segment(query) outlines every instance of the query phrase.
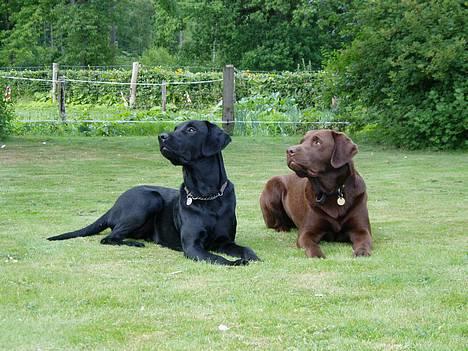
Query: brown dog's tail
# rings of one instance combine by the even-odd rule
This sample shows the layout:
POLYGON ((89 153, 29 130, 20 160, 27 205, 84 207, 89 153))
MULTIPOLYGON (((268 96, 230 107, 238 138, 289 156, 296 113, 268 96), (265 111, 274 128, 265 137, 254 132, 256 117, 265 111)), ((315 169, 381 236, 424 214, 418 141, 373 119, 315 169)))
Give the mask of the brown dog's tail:
POLYGON ((105 229, 109 227, 107 218, 109 212, 108 212, 102 216, 97 220, 93 223, 83 228, 78 230, 47 238, 47 240, 51 241, 60 240, 64 240, 78 237, 82 237, 94 235, 99 233, 105 229))

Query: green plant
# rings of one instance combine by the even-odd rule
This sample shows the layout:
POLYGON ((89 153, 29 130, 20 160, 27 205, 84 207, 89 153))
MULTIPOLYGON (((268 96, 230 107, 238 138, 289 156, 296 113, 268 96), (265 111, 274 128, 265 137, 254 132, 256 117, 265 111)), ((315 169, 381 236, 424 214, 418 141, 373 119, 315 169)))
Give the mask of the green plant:
POLYGON ((466 48, 467 31, 465 5, 458 0, 436 1, 422 1, 410 0, 402 2, 382 1, 373 2, 370 7, 368 1, 364 1, 357 7, 356 18, 360 25, 350 27, 355 37, 351 44, 330 59, 320 79, 325 83, 323 91, 320 95, 327 100, 334 95, 338 95, 344 105, 351 111, 365 107, 362 127, 368 123, 376 124, 386 141, 395 145, 410 148, 423 148, 450 149, 464 147, 468 136, 466 93, 468 89, 466 78, 468 55, 466 48))
POLYGON ((296 134, 298 126, 301 121, 301 114, 294 99, 286 97, 286 98, 281 97, 279 93, 274 93, 269 95, 256 95, 244 98, 237 102, 235 109, 236 113, 236 125, 235 132, 241 135, 283 135, 296 134))
POLYGON ((176 64, 176 59, 171 55, 167 49, 160 47, 155 48, 150 48, 144 51, 141 58, 141 63, 148 66, 168 66, 176 64))
POLYGON ((4 137, 10 133, 11 129, 11 123, 13 120, 14 115, 13 114, 13 110, 10 103, 4 100, 2 96, 0 96, 0 139, 4 138, 4 137))

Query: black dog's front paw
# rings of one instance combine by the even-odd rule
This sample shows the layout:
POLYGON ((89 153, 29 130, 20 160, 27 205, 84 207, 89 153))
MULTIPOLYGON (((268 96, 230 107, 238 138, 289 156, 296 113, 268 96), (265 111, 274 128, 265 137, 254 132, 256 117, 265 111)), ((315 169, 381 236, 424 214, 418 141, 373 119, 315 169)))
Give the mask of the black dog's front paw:
POLYGON ((242 258, 248 261, 261 261, 261 259, 257 256, 253 250, 246 250, 243 255, 242 258))
POLYGON ((249 264, 249 261, 243 258, 236 260, 231 262, 231 265, 234 266, 245 266, 249 264))
POLYGON ((124 245, 127 245, 133 247, 145 247, 145 244, 140 242, 134 241, 124 241, 124 245))

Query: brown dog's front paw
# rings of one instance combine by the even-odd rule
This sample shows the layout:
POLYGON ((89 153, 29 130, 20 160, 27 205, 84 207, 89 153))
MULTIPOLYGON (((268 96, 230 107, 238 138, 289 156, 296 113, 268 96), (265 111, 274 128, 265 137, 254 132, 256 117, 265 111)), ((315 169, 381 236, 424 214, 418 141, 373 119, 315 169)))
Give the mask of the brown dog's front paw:
POLYGON ((315 258, 321 258, 325 259, 326 257, 323 252, 322 252, 320 248, 316 247, 312 247, 314 248, 307 248, 305 251, 305 252, 308 257, 315 258))
POLYGON ((368 248, 362 247, 357 249, 356 249, 353 254, 356 257, 366 257, 371 256, 370 250, 368 248))

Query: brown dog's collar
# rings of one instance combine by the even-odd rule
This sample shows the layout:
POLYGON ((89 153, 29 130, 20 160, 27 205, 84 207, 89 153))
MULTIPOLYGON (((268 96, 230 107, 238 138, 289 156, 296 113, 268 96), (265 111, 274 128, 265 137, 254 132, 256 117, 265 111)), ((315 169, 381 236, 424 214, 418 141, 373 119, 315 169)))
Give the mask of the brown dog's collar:
POLYGON ((226 180, 221 187, 219 192, 215 195, 207 196, 201 197, 203 196, 196 197, 190 192, 186 186, 184 186, 184 189, 187 195, 186 205, 189 206, 192 204, 193 200, 209 201, 217 198, 223 196, 225 190, 228 184, 228 180, 226 180))
POLYGON ((319 182, 317 178, 313 178, 313 182, 312 183, 314 188, 315 196, 315 200, 317 204, 322 205, 325 203, 326 199, 330 196, 337 195, 337 203, 340 207, 344 205, 346 201, 344 195, 344 191, 345 185, 343 184, 337 188, 337 190, 332 192, 328 192, 322 191, 319 182))

